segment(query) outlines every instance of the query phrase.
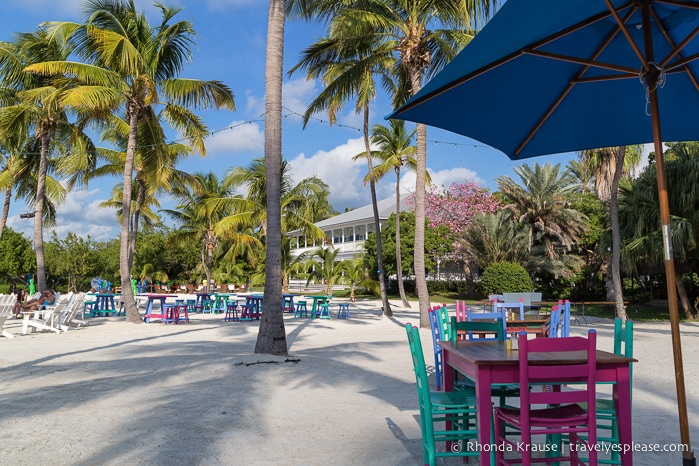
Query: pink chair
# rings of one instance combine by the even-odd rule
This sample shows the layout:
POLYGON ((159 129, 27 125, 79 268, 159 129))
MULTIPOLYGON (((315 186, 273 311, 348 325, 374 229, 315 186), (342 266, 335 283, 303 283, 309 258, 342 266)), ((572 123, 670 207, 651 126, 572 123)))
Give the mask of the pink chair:
POLYGON ((456 300, 456 316, 457 322, 463 322, 467 321, 467 315, 468 309, 465 301, 462 301, 456 300))
MULTIPOLYGON (((527 339, 525 332, 520 335, 519 348, 520 387, 534 386, 533 390, 520 390, 520 408, 494 408, 496 445, 510 445, 512 451, 521 453, 521 459, 504 458, 503 447, 496 450, 496 465, 520 463, 527 466, 534 462, 550 463, 564 461, 579 465, 597 465, 597 451, 589 446, 597 443, 596 430, 595 386, 596 378, 596 332, 590 329, 587 339, 580 337, 527 339), (570 445, 577 444, 575 448, 570 448, 568 457, 558 450, 545 457, 532 458, 532 435, 569 434, 570 445), (504 429, 507 425, 521 432, 521 449, 518 443, 507 439, 504 429), (536 388, 542 384, 554 384, 556 391, 544 392, 536 388), (585 351, 585 359, 568 359, 574 356, 566 353, 585 351), (579 451, 588 451, 587 462, 577 456, 579 451), (577 383, 575 390, 569 386, 561 388, 561 383, 577 383), (581 403, 586 403, 586 409, 582 407, 581 403), (534 408, 537 404, 545 407, 534 408)), ((508 429, 507 434, 513 433, 508 429)))

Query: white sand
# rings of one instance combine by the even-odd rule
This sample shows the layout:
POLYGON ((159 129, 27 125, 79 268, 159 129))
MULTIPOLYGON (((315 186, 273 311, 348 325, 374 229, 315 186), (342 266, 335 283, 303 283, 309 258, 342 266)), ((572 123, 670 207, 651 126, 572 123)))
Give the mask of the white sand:
MULTIPOLYGON (((10 465, 112 465, 135 464, 157 465, 262 464, 422 464, 416 391, 403 324, 418 321, 416 310, 403 310, 394 302, 395 318, 381 317, 379 301, 363 301, 351 305, 352 320, 285 319, 290 357, 299 362, 285 362, 285 358, 252 354, 258 330, 258 322, 224 323, 221 315, 195 315, 190 325, 128 324, 121 318, 93 318, 87 328, 57 335, 50 333, 20 336, 21 320, 10 320, 6 326, 17 338, 0 338, 0 463, 10 465)), ((634 441, 641 444, 673 444, 680 441, 669 323, 636 323, 635 354, 639 361, 634 368, 634 441)), ((699 373, 694 349, 698 347, 699 324, 682 324, 683 345, 690 427, 693 442, 699 444, 699 404, 696 389, 699 373)), ((681 453, 639 453, 634 456, 637 465, 680 464, 681 453)), ((590 326, 597 329, 600 348, 612 349, 611 320, 587 319, 590 326)), ((424 329, 422 336, 428 366, 433 364, 430 332, 424 329)), ((572 327, 575 334, 587 331, 585 325, 572 327)), ((462 464, 460 459, 442 460, 443 464, 462 464)))

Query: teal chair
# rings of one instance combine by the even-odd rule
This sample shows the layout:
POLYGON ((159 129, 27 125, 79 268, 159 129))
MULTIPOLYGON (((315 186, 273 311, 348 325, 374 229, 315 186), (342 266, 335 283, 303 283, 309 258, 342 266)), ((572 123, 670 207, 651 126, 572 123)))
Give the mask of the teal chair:
POLYGON ((422 347, 418 328, 408 323, 406 328, 417 386, 421 428, 423 457, 424 464, 435 465, 438 457, 462 457, 475 456, 479 454, 478 449, 469 448, 465 445, 472 439, 477 439, 476 414, 476 398, 474 389, 449 392, 431 391, 429 387, 422 347), (437 446, 440 442, 451 443, 450 447, 446 445, 438 451, 437 446))
MULTIPOLYGON (((597 427, 598 435, 597 439, 598 443, 615 444, 619 443, 616 412, 614 408, 614 403, 612 399, 604 398, 596 398, 596 409, 597 427)), ((624 327, 622 319, 617 317, 614 322, 614 353, 632 358, 633 356, 633 321, 627 320, 624 327)), ((619 452, 611 449, 611 454, 609 458, 597 458, 597 464, 621 464, 619 452)), ((552 436, 546 442, 562 445, 560 437, 552 436)), ((633 387, 632 382, 632 364, 629 369, 630 375, 631 388, 633 387)), ((567 437, 563 435, 563 444, 568 442, 567 437)))
MULTIPOLYGON (((597 415, 598 441, 614 444, 619 444, 616 412, 615 412, 613 400, 609 399, 598 399, 596 400, 597 415)), ((617 317, 614 322, 614 353, 628 357, 633 357, 633 321, 627 320, 624 327, 622 319, 617 317)), ((598 463, 605 464, 621 464, 618 451, 612 451, 610 459, 603 458, 598 459, 598 463)), ((632 380, 632 364, 629 368, 631 387, 633 387, 632 380)))
MULTIPOLYGON (((494 320, 475 320, 462 322, 458 322, 455 316, 453 317, 450 326, 451 332, 450 341, 456 341, 457 336, 460 332, 468 335, 469 340, 478 339, 479 332, 495 335, 493 337, 485 337, 486 340, 491 340, 504 341, 506 336, 504 325, 501 316, 494 320)), ((499 405, 502 407, 507 406, 506 402, 506 398, 511 397, 520 397, 519 385, 513 384, 493 384, 491 388, 491 395, 499 398, 499 405)), ((458 387, 475 387, 474 381, 465 377, 459 377, 458 387)))

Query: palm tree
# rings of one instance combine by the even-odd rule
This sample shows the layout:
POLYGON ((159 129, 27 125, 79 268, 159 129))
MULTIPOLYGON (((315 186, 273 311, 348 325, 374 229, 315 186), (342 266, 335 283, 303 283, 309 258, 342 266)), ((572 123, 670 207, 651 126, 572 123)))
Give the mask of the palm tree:
MULTIPOLYGON (((688 273, 695 269, 697 245, 699 234, 699 192, 697 188, 699 181, 699 143, 670 143, 667 152, 666 174, 668 181, 674 188, 668 192, 668 201, 673 213, 670 232, 674 246, 672 252, 679 267, 688 273)), ((625 241, 624 253, 631 266, 645 265, 647 269, 662 267, 664 253, 660 219, 657 204, 653 202, 657 197, 657 175, 652 162, 633 183, 627 182, 622 183, 619 210, 620 223, 623 227, 622 235, 625 241)), ((682 280, 682 274, 678 273, 675 282, 678 292, 678 297, 685 311, 686 319, 694 319, 692 305, 682 280)))
MULTIPOLYGON (((383 125, 377 124, 372 129, 372 143, 378 147, 378 151, 372 151, 370 156, 378 158, 381 162, 374 170, 374 175, 377 180, 382 178, 392 169, 396 175, 396 232, 395 236, 397 281, 400 296, 404 307, 410 308, 410 304, 406 297, 402 276, 402 265, 400 239, 400 182, 401 168, 404 164, 415 171, 417 167, 417 161, 415 157, 416 147, 410 143, 416 131, 408 133, 405 128, 405 122, 397 120, 392 120, 389 128, 383 125)), ((356 155, 354 159, 366 157, 366 153, 356 155)), ((427 174, 427 182, 430 183, 429 174, 427 174)))
MULTIPOLYGON (((235 215, 230 205, 221 204, 220 199, 236 199, 233 191, 228 184, 222 183, 214 173, 195 173, 192 179, 182 180, 174 186, 173 194, 181 201, 174 209, 164 209, 160 211, 174 219, 178 226, 178 230, 172 237, 174 241, 185 244, 195 238, 201 241, 201 263, 206 275, 207 288, 211 282, 214 265, 215 250, 219 243, 219 234, 222 230, 220 225, 228 217, 235 215)), ((237 235, 238 244, 245 244, 256 243, 261 246, 259 240, 243 235, 237 235)), ((230 219, 226 229, 230 231, 230 219)), ((243 200, 239 196, 236 200, 243 200)))
POLYGON ((528 250, 532 258, 532 262, 540 272, 552 272, 544 268, 559 265, 552 270, 554 276, 571 277, 581 265, 581 261, 568 253, 578 241, 585 230, 585 215, 569 207, 567 196, 576 189, 572 177, 566 172, 561 173, 560 164, 555 166, 549 164, 543 165, 535 164, 533 169, 525 164, 514 169, 521 181, 521 185, 506 176, 497 177, 496 181, 508 204, 506 208, 510 209, 517 221, 528 226, 528 250), (537 262, 536 257, 542 258, 537 262))
POLYGON ((102 105, 105 111, 122 109, 129 129, 124 162, 120 258, 121 287, 126 308, 127 322, 143 322, 136 307, 131 287, 129 258, 130 254, 131 208, 134 161, 139 141, 139 122, 145 119, 158 123, 164 120, 185 136, 194 151, 205 154, 204 139, 209 133, 202 121, 190 109, 223 108, 235 110, 233 95, 229 88, 221 82, 178 78, 184 65, 191 57, 191 50, 195 37, 193 25, 189 21, 172 22, 181 9, 157 4, 163 20, 157 27, 152 27, 144 14, 137 11, 133 0, 90 0, 85 3, 86 24, 67 23, 53 23, 51 31, 57 37, 69 37, 76 45, 76 53, 91 62, 87 64, 64 61, 47 62, 29 67, 30 71, 41 74, 75 75, 91 86, 84 86, 66 97, 66 102, 86 101, 102 105), (163 105, 161 113, 156 113, 154 105, 163 105))
POLYGON ((620 271, 621 246, 621 239, 619 223, 618 204, 619 183, 622 176, 631 172, 640 162, 641 146, 622 146, 583 151, 580 156, 582 164, 588 167, 594 174, 596 195, 601 201, 610 203, 610 209, 612 240, 612 252, 609 270, 611 277, 612 287, 608 289, 607 300, 615 300, 616 315, 626 321, 627 315, 623 301, 623 290, 620 271))
POLYGON ((43 225, 50 218, 45 211, 47 174, 49 173, 49 157, 57 140, 61 140, 64 147, 70 145, 70 141, 85 137, 69 123, 65 105, 63 101, 63 94, 73 81, 34 76, 25 71, 34 64, 49 60, 66 60, 72 49, 65 43, 54 39, 42 27, 33 32, 18 34, 13 43, 0 43, 0 71, 2 75, 4 100, 5 105, 0 109, 0 138, 16 147, 30 147, 33 153, 38 153, 36 172, 36 187, 34 205, 34 246, 37 264, 36 283, 39 290, 46 289, 46 275, 44 254, 43 225), (21 139, 33 131, 34 141, 23 145, 21 139))
POLYGON ((342 282, 350 286, 350 302, 355 302, 355 295, 356 287, 360 286, 373 293, 378 293, 378 283, 374 280, 370 278, 365 267, 364 266, 362 257, 357 257, 353 259, 345 261, 345 269, 343 273, 343 277, 342 282))
POLYGON ((302 59, 289 73, 301 69, 305 69, 309 78, 323 77, 324 89, 309 106, 304 115, 304 127, 313 114, 319 111, 327 111, 332 125, 336 122, 338 112, 348 100, 356 98, 355 111, 363 114, 363 135, 374 218, 376 240, 379 283, 383 314, 391 317, 392 312, 388 298, 385 280, 385 268, 383 263, 382 242, 375 184, 376 179, 372 163, 369 127, 369 105, 376 95, 375 73, 381 77, 386 87, 392 87, 390 70, 394 62, 393 51, 384 44, 381 49, 374 47, 374 41, 366 39, 373 37, 373 27, 368 23, 337 19, 332 22, 329 32, 329 37, 320 40, 302 52, 302 59), (363 29, 362 33, 358 33, 357 29, 363 29))
POLYGON ((528 236, 526 226, 514 220, 512 212, 508 210, 502 210, 494 213, 480 213, 475 216, 459 241, 463 242, 464 248, 468 253, 468 257, 473 257, 475 268, 483 268, 493 263, 504 262, 516 263, 526 266, 529 256, 528 236))
POLYGON ((345 271, 346 265, 344 261, 337 261, 337 256, 340 252, 339 249, 327 248, 318 247, 317 249, 303 253, 301 260, 305 263, 307 271, 309 275, 307 280, 306 287, 313 280, 326 285, 325 292, 326 295, 332 295, 332 287, 343 279, 343 272, 345 271))
POLYGON ((265 310, 262 314, 258 335, 255 347, 255 353, 287 355, 288 351, 282 309, 282 262, 281 258, 282 242, 281 202, 282 158, 282 91, 285 9, 285 0, 270 0, 269 6, 265 72, 265 136, 264 151, 267 183, 266 188, 267 234, 265 269, 266 278, 264 296, 265 310))
MULTIPOLYGON (((346 41, 368 44, 364 50, 375 50, 380 56, 390 51, 394 53, 396 66, 393 70, 399 84, 394 99, 394 105, 400 104, 421 90, 423 79, 431 77, 459 52, 473 36, 472 29, 490 15, 499 0, 416 0, 408 2, 401 0, 349 0, 341 2, 334 0, 307 0, 307 15, 326 19, 331 18, 331 26, 345 24, 342 35, 346 41)), ((416 126, 417 134, 417 158, 415 212, 416 223, 415 236, 415 257, 416 283, 420 309, 420 326, 429 327, 428 311, 430 306, 425 273, 425 239, 426 127, 423 123, 416 126)))

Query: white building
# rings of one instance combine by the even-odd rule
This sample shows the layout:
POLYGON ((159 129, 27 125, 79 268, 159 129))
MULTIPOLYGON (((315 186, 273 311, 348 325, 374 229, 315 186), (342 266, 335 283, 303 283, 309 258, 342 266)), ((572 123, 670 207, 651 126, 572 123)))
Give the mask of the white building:
MULTIPOLYGON (((352 259, 363 251, 363 246, 368 234, 375 231, 373 208, 370 204, 316 223, 314 224, 325 232, 326 238, 321 242, 308 241, 304 235, 297 235, 291 234, 291 254, 295 257, 306 251, 316 249, 320 246, 326 247, 331 246, 340 251, 337 256, 338 260, 352 259)), ((382 227, 390 215, 395 212, 396 199, 393 197, 377 202, 380 224, 382 227)), ((401 199, 401 211, 414 209, 408 206, 406 201, 411 194, 402 194, 401 199)))

